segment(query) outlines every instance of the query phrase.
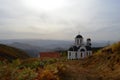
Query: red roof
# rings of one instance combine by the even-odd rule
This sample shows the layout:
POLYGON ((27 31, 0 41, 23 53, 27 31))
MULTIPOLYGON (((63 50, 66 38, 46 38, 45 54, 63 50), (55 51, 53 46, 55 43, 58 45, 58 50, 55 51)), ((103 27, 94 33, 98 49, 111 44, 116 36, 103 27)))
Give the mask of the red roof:
POLYGON ((60 53, 56 52, 40 52, 40 58, 60 58, 60 53))

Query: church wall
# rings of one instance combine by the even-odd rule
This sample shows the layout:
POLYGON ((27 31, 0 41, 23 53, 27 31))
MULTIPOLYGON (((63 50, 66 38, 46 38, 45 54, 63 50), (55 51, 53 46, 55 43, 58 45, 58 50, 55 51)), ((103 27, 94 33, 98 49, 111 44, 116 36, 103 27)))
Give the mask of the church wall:
POLYGON ((77 52, 77 59, 80 59, 80 52, 77 52))
POLYGON ((86 52, 82 52, 83 54, 83 58, 87 57, 86 56, 86 52))
POLYGON ((87 57, 92 55, 92 51, 87 51, 87 57))
POLYGON ((79 52, 78 50, 78 52, 74 51, 68 51, 68 59, 82 59, 92 55, 92 51, 83 51, 79 52), (77 55, 76 56, 76 54, 77 54, 77 55))
POLYGON ((67 58, 70 59, 70 54, 69 56, 70 52, 69 50, 68 52, 67 56, 68 54, 67 58))
POLYGON ((76 59, 76 52, 74 51, 68 51, 68 59, 76 59))
POLYGON ((72 59, 76 59, 75 54, 77 52, 73 52, 72 56, 73 54, 72 59))

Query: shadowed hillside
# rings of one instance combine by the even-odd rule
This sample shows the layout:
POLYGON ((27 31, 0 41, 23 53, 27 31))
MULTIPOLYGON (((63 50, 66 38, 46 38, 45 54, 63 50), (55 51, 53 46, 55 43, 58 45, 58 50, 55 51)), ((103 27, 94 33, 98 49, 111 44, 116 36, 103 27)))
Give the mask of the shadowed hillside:
POLYGON ((0 59, 6 59, 11 61, 11 60, 19 58, 19 59, 23 59, 28 58, 30 57, 24 52, 16 48, 12 47, 6 45, 0 44, 0 59))

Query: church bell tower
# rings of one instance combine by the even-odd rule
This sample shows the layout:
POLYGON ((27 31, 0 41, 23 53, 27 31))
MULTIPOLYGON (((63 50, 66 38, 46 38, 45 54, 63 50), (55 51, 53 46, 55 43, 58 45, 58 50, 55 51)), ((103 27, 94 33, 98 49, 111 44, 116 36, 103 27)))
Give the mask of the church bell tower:
POLYGON ((83 38, 80 34, 76 36, 75 39, 75 44, 77 47, 82 45, 83 43, 83 38))

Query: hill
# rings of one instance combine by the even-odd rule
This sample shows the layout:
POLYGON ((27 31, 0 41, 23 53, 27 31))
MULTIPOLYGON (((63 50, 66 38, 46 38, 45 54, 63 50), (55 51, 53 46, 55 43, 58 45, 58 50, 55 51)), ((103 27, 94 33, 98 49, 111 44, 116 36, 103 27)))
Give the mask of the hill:
MULTIPOLYGON (((66 68, 62 74, 59 76, 63 79, 61 80, 120 80, 120 42, 119 42, 117 43, 116 43, 110 46, 108 46, 102 49, 95 53, 91 56, 87 58, 80 60, 68 60, 64 62, 61 63, 67 67, 66 68)), ((57 63, 57 65, 60 64, 60 63, 57 63)))
POLYGON ((83 67, 89 70, 94 73, 94 72, 98 74, 93 75, 96 76, 100 75, 99 76, 99 78, 106 80, 120 80, 120 42, 119 42, 117 43, 116 43, 110 46, 104 48, 100 50, 92 56, 91 56, 84 61, 82 63, 83 67))
POLYGON ((16 48, 20 49, 26 52, 29 56, 33 57, 37 57, 39 52, 41 51, 45 51, 45 49, 41 47, 35 46, 29 44, 17 42, 13 42, 15 43, 9 44, 9 45, 16 48))
POLYGON ((65 58, 55 59, 50 59, 42 60, 38 58, 31 58, 23 60, 22 61, 18 59, 13 61, 12 63, 0 63, 0 74, 1 80, 10 80, 8 79, 15 80, 120 80, 120 42, 119 42, 104 48, 95 53, 91 56, 87 58, 79 60, 69 60, 65 58), (11 75, 12 73, 12 77, 11 75))
POLYGON ((8 46, 6 45, 0 44, 0 59, 6 59, 11 61, 11 60, 19 58, 20 59, 22 59, 29 58, 29 57, 25 52, 13 47, 8 46))
MULTIPOLYGON (((66 49, 59 47, 57 47, 53 49, 48 49, 52 47, 48 46, 46 47, 48 48, 44 47, 36 46, 24 43, 17 42, 13 42, 15 43, 9 44, 9 45, 16 48, 20 49, 26 52, 29 56, 34 57, 38 57, 38 54, 41 52, 56 51, 64 51, 66 49)), ((53 44, 53 46, 54 46, 54 45, 53 44)))

